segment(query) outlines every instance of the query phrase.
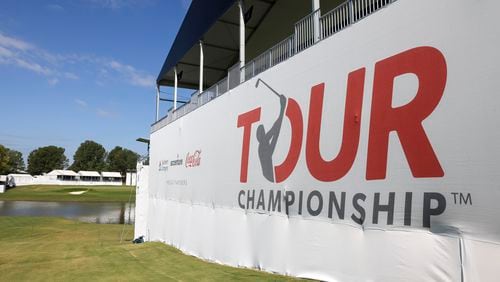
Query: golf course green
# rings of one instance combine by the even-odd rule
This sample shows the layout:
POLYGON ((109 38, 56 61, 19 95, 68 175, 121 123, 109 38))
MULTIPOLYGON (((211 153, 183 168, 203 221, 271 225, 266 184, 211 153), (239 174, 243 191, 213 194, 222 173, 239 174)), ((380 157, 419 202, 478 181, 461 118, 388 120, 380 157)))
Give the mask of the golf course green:
POLYGON ((10 189, 5 192, 0 194, 0 201, 12 200, 21 201, 73 201, 96 202, 128 202, 130 198, 131 202, 135 202, 135 186, 97 186, 63 185, 30 185, 28 186, 21 186, 10 189))

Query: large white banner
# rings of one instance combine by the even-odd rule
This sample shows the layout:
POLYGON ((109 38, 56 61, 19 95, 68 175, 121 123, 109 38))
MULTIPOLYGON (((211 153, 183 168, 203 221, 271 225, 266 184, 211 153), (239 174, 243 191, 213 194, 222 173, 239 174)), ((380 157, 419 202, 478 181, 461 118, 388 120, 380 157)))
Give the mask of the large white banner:
POLYGON ((149 240, 161 240, 202 258, 236 266, 254 267, 269 271, 311 278, 346 281, 375 280, 392 281, 494 281, 500 274, 500 209, 500 146, 499 119, 500 94, 498 89, 500 32, 496 14, 500 9, 499 1, 400 0, 252 79, 182 118, 151 134, 151 155, 146 227, 143 232, 149 240))

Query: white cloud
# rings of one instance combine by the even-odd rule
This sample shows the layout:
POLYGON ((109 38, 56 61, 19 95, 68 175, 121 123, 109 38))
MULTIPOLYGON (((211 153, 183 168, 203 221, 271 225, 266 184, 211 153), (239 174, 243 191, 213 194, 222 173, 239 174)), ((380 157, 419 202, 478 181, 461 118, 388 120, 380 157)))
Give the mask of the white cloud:
POLYGON ((65 10, 61 5, 55 4, 50 4, 46 6, 47 9, 51 11, 57 12, 61 12, 65 10))
POLYGON ((110 111, 105 110, 100 108, 97 108, 96 114, 100 117, 105 118, 112 118, 116 117, 116 114, 110 111))
POLYGON ((8 58, 13 56, 14 54, 9 50, 1 46, 0 47, 0 57, 4 57, 8 58))
POLYGON ((37 63, 33 62, 30 62, 20 58, 14 58, 13 60, 17 66, 43 75, 48 76, 52 74, 52 72, 49 68, 45 67, 42 66, 37 63))
POLYGON ((65 72, 64 75, 64 77, 72 80, 76 80, 80 78, 75 74, 70 72, 65 72))
POLYGON ((151 4, 155 0, 85 0, 95 6, 102 8, 112 9, 114 10, 126 7, 132 7, 143 6, 151 4))
POLYGON ((104 8, 116 9, 122 7, 125 3, 127 1, 119 0, 89 0, 94 4, 104 8))
POLYGON ((0 34, 0 46, 4 47, 5 48, 10 48, 18 50, 25 51, 30 49, 34 49, 32 45, 24 41, 14 38, 6 36, 1 33, 0 34))
POLYGON ((42 62, 44 60, 37 60, 38 55, 36 51, 37 49, 35 46, 23 40, 8 36, 5 35, 0 32, 0 64, 14 65, 20 68, 31 71, 44 76, 54 76, 54 71, 50 67, 46 65, 42 62))
POLYGON ((59 81, 60 80, 56 78, 52 78, 48 80, 49 85, 53 85, 52 86, 57 84, 59 81))
POLYGON ((88 104, 86 104, 88 103, 80 99, 75 99, 75 103, 82 107, 87 107, 88 104))
POLYGON ((0 30, 0 65, 12 65, 35 73, 47 77, 49 85, 54 85, 65 79, 74 80, 80 79, 81 75, 90 73, 96 76, 94 80, 101 84, 108 82, 118 82, 141 87, 153 87, 155 82, 155 77, 149 73, 139 70, 132 66, 114 59, 85 54, 60 54, 47 51, 23 40, 2 34, 0 30))
POLYGON ((130 81, 133 85, 145 87, 154 87, 156 81, 154 76, 152 75, 142 74, 138 74, 134 73, 136 74, 132 74, 131 79, 131 81, 130 81))
POLYGON ((109 62, 109 67, 113 70, 124 76, 124 79, 128 80, 132 85, 147 87, 153 87, 155 80, 154 76, 137 70, 133 67, 129 65, 125 65, 114 60, 109 62))

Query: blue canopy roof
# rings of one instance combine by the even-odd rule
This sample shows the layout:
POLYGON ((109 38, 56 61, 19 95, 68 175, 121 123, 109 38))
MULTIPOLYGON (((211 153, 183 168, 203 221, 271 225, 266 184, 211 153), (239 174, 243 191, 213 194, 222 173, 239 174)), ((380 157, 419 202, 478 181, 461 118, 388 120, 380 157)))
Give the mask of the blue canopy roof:
POLYGON ((233 6, 236 0, 215 0, 211 1, 207 0, 193 0, 185 17, 178 33, 160 72, 157 79, 157 85, 170 85, 166 76, 182 58, 194 45, 198 44, 198 41, 203 38, 203 36, 228 9, 233 6))

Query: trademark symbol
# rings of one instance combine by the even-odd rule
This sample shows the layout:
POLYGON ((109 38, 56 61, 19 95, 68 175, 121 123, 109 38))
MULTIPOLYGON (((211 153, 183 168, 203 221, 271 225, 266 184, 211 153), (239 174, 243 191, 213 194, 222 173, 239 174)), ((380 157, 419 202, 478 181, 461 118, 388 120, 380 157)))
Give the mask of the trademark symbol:
POLYGON ((459 205, 468 205, 472 206, 472 200, 471 195, 470 193, 452 192, 451 194, 453 195, 454 199, 454 204, 459 205))

